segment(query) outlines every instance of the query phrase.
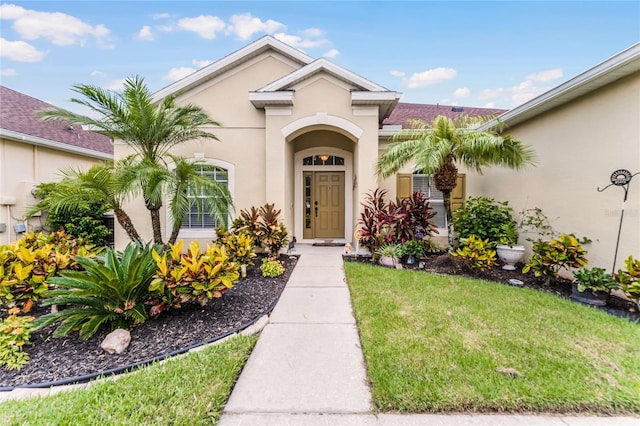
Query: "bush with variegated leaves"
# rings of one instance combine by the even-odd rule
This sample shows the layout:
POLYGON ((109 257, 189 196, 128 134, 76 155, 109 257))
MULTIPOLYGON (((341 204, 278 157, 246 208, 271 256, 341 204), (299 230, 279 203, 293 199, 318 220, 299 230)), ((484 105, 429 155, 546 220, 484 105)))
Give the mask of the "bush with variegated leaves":
POLYGON ((156 298, 149 303, 153 306, 150 311, 151 316, 157 316, 164 310, 170 308, 180 308, 182 304, 189 302, 197 302, 203 305, 213 298, 218 298, 222 296, 222 292, 233 287, 233 283, 239 279, 239 265, 231 260, 224 246, 211 245, 201 252, 198 242, 192 242, 186 252, 181 252, 185 243, 181 240, 174 245, 169 244, 169 249, 161 254, 157 253, 153 255, 159 270, 148 288, 156 298))
POLYGON ((84 244, 82 240, 74 237, 61 231, 48 234, 30 232, 21 239, 7 245, 0 246, 0 305, 8 307, 20 307, 25 313, 29 312, 34 302, 41 298, 49 288, 47 280, 65 270, 76 270, 81 269, 75 260, 76 256, 93 257, 99 252, 92 247, 84 244))

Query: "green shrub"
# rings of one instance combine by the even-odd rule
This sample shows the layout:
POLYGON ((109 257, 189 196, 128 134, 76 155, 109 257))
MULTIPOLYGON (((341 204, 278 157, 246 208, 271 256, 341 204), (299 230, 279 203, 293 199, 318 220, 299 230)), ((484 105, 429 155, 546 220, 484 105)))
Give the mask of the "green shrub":
POLYGON ((618 283, 620 287, 630 299, 635 301, 640 309, 640 259, 634 259, 633 256, 629 256, 625 261, 625 269, 619 269, 617 273, 614 274, 614 280, 618 283))
POLYGON ((239 279, 239 265, 231 261, 224 246, 209 245, 203 253, 197 241, 191 243, 187 252, 182 253, 184 242, 181 240, 174 245, 169 244, 169 249, 163 253, 151 253, 158 268, 149 289, 156 298, 150 313, 154 317, 167 308, 180 308, 182 304, 189 302, 197 302, 203 305, 213 298, 218 298, 222 296, 222 291, 233 287, 233 283, 239 279))
POLYGON ((274 278, 284 274, 285 270, 283 265, 281 261, 271 258, 264 258, 262 264, 260 268, 263 276, 264 277, 274 278))
POLYGON ((405 242, 401 244, 398 250, 398 254, 401 259, 405 259, 409 257, 419 258, 424 256, 426 252, 425 246, 421 241, 415 240, 411 240, 405 242))
POLYGON ((248 210, 242 210, 239 217, 233 221, 233 232, 243 231, 247 232, 251 237, 255 246, 266 248, 272 256, 278 256, 279 252, 288 242, 288 232, 284 224, 279 217, 282 210, 276 210, 273 204, 266 204, 260 208, 252 207, 248 210))
POLYGON ((19 316, 15 315, 21 310, 18 308, 13 308, 9 310, 9 314, 7 318, 0 321, 0 367, 4 367, 10 370, 17 370, 29 362, 29 355, 22 350, 24 345, 30 343, 30 336, 33 322, 35 318, 30 316, 19 316))
POLYGON ((489 240, 487 239, 482 240, 473 235, 471 235, 462 241, 462 246, 452 253, 452 256, 459 257, 470 267, 475 270, 483 271, 495 265, 497 260, 496 257, 496 251, 491 248, 489 240))
POLYGON ((46 292, 47 297, 41 304, 45 306, 56 305, 67 308, 39 317, 34 323, 35 329, 41 329, 58 321, 62 321, 54 333, 54 337, 62 337, 78 327, 81 338, 88 339, 104 324, 109 324, 114 328, 130 328, 133 324, 144 322, 148 317, 144 304, 149 294, 148 287, 157 269, 153 256, 159 248, 143 247, 131 242, 121 254, 108 248, 104 257, 94 259, 78 256, 76 260, 83 267, 85 271, 64 271, 61 277, 53 277, 50 282, 62 288, 46 292))
POLYGON ((75 260, 76 256, 94 256, 99 252, 92 247, 84 244, 83 240, 70 235, 63 231, 47 234, 30 232, 22 238, 8 245, 0 245, 0 304, 8 307, 17 306, 22 308, 23 312, 29 312, 34 302, 41 298, 49 288, 48 280, 66 269, 78 270, 82 268, 75 260))
POLYGON ((499 202, 493 199, 485 197, 472 197, 467 199, 464 208, 456 210, 453 215, 454 227, 460 240, 466 239, 472 235, 481 240, 487 239, 493 247, 503 238, 507 229, 511 234, 511 239, 517 241, 517 224, 513 217, 513 209, 509 207, 508 202, 499 202))
POLYGON ((595 292, 600 292, 609 293, 610 291, 618 288, 618 284, 614 280, 612 276, 606 272, 604 268, 594 267, 596 268, 590 269, 585 268, 572 272, 577 282, 577 289, 579 292, 583 292, 588 289, 595 292))
POLYGON ((533 254, 529 261, 523 268, 523 273, 528 273, 531 269, 536 277, 545 277, 545 285, 549 285, 550 281, 558 276, 562 269, 569 270, 573 268, 579 268, 587 265, 588 261, 585 256, 587 252, 582 247, 577 238, 572 234, 561 234, 557 239, 553 239, 549 241, 538 241, 533 244, 533 254))
POLYGON ((38 203, 37 208, 47 213, 45 225, 54 231, 63 230, 70 234, 81 238, 88 244, 96 246, 106 246, 112 231, 104 225, 103 216, 111 209, 108 205, 104 203, 89 200, 81 202, 74 208, 63 211, 57 209, 51 210, 49 207, 53 201, 62 196, 55 190, 58 186, 64 184, 57 182, 44 183, 37 186, 35 195, 43 199, 38 203))

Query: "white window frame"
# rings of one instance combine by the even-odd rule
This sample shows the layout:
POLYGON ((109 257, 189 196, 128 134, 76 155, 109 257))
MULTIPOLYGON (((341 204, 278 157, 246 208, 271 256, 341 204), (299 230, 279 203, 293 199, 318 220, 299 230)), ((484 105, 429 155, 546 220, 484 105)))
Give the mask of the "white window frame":
POLYGON ((444 229, 437 224, 436 224, 439 234, 447 233, 447 223, 446 212, 444 209, 444 198, 436 199, 431 199, 431 193, 422 191, 416 191, 416 177, 423 177, 428 179, 427 184, 427 188, 428 190, 432 189, 440 194, 443 194, 435 188, 435 183, 433 180, 433 176, 422 173, 415 173, 415 171, 412 175, 412 193, 417 192, 422 192, 429 200, 430 205, 442 205, 443 207, 442 212, 444 216, 444 229))
MULTIPOLYGON (((226 170, 228 179, 227 187, 232 199, 233 203, 235 199, 235 166, 231 163, 218 159, 204 157, 204 154, 195 154, 193 159, 204 160, 204 165, 219 167, 226 170)), ((178 239, 211 239, 215 238, 215 228, 201 228, 195 229, 181 228, 178 235, 178 239)), ((170 214, 168 210, 168 202, 166 202, 166 228, 168 235, 173 227, 173 222, 170 214)), ((232 219, 232 209, 230 209, 227 225, 232 219)), ((168 166, 170 170, 175 169, 175 164, 172 163, 168 166)))

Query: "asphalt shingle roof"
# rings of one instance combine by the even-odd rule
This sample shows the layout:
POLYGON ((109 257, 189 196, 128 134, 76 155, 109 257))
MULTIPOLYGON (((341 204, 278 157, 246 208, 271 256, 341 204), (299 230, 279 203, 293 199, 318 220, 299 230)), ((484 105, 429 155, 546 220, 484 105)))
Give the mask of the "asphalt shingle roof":
POLYGON ((442 115, 451 118, 455 118, 463 114, 471 116, 488 115, 492 115, 497 116, 507 111, 502 109, 479 108, 441 105, 406 103, 398 103, 396 107, 388 118, 383 121, 382 125, 401 125, 405 128, 410 128, 409 119, 421 119, 430 122, 439 115, 442 115))
POLYGON ((55 108, 55 106, 0 85, 0 128, 69 145, 90 150, 113 155, 113 146, 110 140, 106 136, 93 132, 83 130, 79 125, 71 128, 60 122, 40 121, 36 114, 38 110, 49 108, 55 108))

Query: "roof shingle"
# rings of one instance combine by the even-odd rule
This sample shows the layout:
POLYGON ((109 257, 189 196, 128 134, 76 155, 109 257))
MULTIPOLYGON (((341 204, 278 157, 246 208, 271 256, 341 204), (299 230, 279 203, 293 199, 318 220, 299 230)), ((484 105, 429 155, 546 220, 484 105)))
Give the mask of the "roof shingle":
POLYGON ((49 108, 55 108, 55 106, 0 85, 0 128, 69 145, 76 147, 113 155, 113 146, 109 138, 97 133, 83 130, 80 125, 71 128, 63 123, 51 121, 43 122, 38 119, 36 111, 49 108))
POLYGON ((401 125, 405 128, 410 128, 409 120, 414 119, 421 119, 429 123, 433 121, 439 114, 453 119, 463 114, 470 116, 491 115, 497 116, 507 111, 502 109, 479 108, 441 105, 406 103, 398 103, 396 107, 388 118, 383 121, 382 125, 401 125))

